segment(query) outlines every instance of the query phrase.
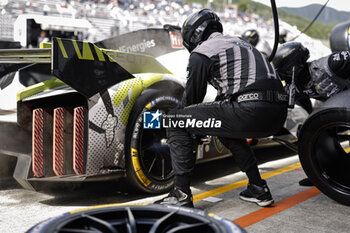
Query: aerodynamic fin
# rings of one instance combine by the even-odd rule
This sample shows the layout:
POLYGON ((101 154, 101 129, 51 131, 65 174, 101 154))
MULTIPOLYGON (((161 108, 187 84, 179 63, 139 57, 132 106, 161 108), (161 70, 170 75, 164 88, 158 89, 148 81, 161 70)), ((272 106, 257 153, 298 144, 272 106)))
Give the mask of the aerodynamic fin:
POLYGON ((120 82, 135 77, 126 70, 113 59, 105 53, 101 51, 98 47, 91 43, 57 38, 53 38, 52 70, 54 75, 67 84, 75 89, 79 92, 87 97, 90 97, 120 82))
POLYGON ((33 63, 51 63, 52 74, 62 81, 76 90, 88 98, 120 82, 135 77, 131 74, 142 73, 172 73, 153 57, 146 54, 132 53, 105 49, 101 49, 92 43, 66 39, 53 38, 52 47, 47 44, 40 49, 14 49, 0 50, 0 78, 4 77, 1 83, 3 89, 11 80, 6 75, 9 73, 14 72, 33 63))
POLYGON ((55 76, 84 95, 90 97, 95 94, 101 92, 114 85, 120 82, 135 77, 131 74, 140 73, 172 73, 162 65, 153 57, 148 55, 123 52, 113 50, 101 49, 91 43, 57 38, 53 38, 53 44, 52 69, 55 76))

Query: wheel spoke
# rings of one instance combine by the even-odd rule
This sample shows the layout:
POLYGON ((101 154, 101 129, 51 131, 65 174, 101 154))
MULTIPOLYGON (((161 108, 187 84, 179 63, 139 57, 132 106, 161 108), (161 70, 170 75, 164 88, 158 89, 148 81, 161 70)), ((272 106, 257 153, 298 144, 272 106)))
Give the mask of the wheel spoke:
POLYGON ((137 233, 137 227, 135 218, 130 208, 127 208, 128 217, 127 226, 128 233, 137 233))
POLYGON ((108 222, 90 215, 82 215, 82 217, 85 221, 87 225, 87 226, 91 226, 96 228, 97 229, 103 231, 101 232, 112 233, 118 233, 118 231, 108 222))
POLYGON ((151 173, 151 171, 154 165, 157 158, 157 156, 156 154, 148 170, 148 173, 151 173))
POLYGON ((165 160, 163 156, 162 158, 162 179, 166 178, 165 177, 165 160))
POLYGON ((172 218, 177 211, 173 211, 159 219, 154 223, 152 227, 149 231, 149 233, 154 233, 163 232, 162 229, 163 227, 168 225, 168 224, 172 222, 172 218))

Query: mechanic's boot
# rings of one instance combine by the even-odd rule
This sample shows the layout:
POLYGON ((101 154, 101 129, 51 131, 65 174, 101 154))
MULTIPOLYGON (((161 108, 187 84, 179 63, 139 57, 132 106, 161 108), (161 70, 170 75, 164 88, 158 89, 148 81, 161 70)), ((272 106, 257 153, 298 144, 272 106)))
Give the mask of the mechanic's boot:
POLYGON ((314 186, 314 185, 309 178, 306 178, 299 181, 299 183, 300 186, 306 186, 311 187, 309 186, 314 186))
POLYGON ((240 199, 245 200, 243 201, 253 202, 262 207, 265 207, 270 205, 274 203, 274 201, 272 197, 269 189, 267 185, 265 180, 263 180, 264 184, 263 186, 258 186, 254 184, 248 184, 247 189, 241 192, 240 195, 240 199))
POLYGON ((194 207, 193 202, 192 194, 187 194, 181 190, 177 187, 175 187, 169 194, 168 196, 162 199, 155 202, 154 202, 155 204, 174 205, 188 207, 194 207))

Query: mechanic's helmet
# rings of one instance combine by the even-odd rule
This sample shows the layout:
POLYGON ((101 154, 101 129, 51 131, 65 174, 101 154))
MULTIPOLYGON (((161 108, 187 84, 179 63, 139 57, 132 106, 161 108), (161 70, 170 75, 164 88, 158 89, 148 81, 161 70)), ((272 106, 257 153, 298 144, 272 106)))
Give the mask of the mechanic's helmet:
POLYGON ((286 80, 289 81, 292 75, 293 65, 295 68, 295 79, 299 75, 306 65, 306 61, 307 61, 310 55, 308 49, 303 46, 300 42, 287 42, 279 47, 272 62, 276 70, 280 76, 282 80, 286 80))
POLYGON ((249 30, 244 31, 242 35, 241 34, 242 39, 243 39, 254 46, 256 46, 259 41, 259 34, 257 30, 253 29, 249 29, 249 30))
POLYGON ((211 10, 207 9, 203 9, 199 11, 191 14, 185 21, 182 27, 181 33, 183 40, 183 45, 191 52, 201 41, 205 40, 206 33, 211 31, 214 32, 222 32, 223 28, 219 18, 216 13, 211 10))

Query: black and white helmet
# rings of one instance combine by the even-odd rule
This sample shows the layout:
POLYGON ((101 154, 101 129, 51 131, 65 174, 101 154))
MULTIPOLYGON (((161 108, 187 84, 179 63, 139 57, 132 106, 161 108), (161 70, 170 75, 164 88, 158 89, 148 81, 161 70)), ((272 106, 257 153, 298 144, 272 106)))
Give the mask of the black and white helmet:
POLYGON ((183 45, 191 52, 200 42, 204 40, 204 34, 210 30, 219 32, 223 32, 223 28, 219 18, 216 13, 211 10, 207 9, 203 9, 199 11, 191 14, 185 21, 182 28, 181 32, 183 40, 183 45))
POLYGON ((300 42, 288 42, 281 45, 278 49, 274 58, 272 62, 281 79, 286 80, 290 78, 292 74, 293 67, 295 67, 295 74, 296 76, 303 70, 310 55, 309 50, 303 46, 300 42))
POLYGON ((259 40, 259 34, 257 30, 253 29, 249 29, 249 30, 244 31, 242 35, 241 36, 242 40, 243 39, 254 46, 256 46, 258 44, 259 40))

